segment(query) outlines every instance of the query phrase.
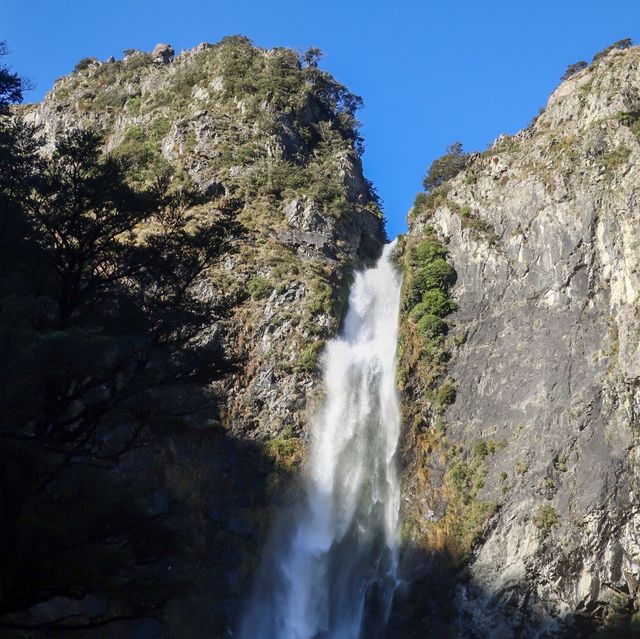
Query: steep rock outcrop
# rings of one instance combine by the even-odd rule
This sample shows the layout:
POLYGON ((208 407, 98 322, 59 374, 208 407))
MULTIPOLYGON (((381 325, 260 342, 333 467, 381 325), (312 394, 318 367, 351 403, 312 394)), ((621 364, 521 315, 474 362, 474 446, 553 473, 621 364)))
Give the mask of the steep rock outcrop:
MULTIPOLYGON (((486 153, 471 155, 463 172, 413 207, 407 247, 434 232, 444 244, 458 277, 452 294, 458 308, 449 318, 447 376, 455 380, 457 391, 452 406, 439 411, 414 365, 407 373, 404 397, 408 422, 404 448, 407 536, 415 548, 405 558, 426 600, 444 574, 453 575, 454 602, 448 604, 448 622, 443 624, 443 608, 414 600, 416 624, 441 636, 492 638, 578 636, 616 607, 632 611, 640 575, 639 431, 640 383, 640 230, 638 204, 640 193, 640 49, 614 50, 560 85, 532 125, 515 136, 501 136, 486 153), (466 548, 458 542, 464 531, 471 531, 466 548), (431 577, 421 574, 419 566, 431 565, 431 577)), ((405 335, 413 323, 405 317, 405 335)))
MULTIPOLYGON (((125 461, 129 472, 144 481, 146 467, 158 467, 167 480, 157 487, 158 502, 187 510, 184 525, 198 536, 186 559, 173 562, 177 585, 188 574, 189 587, 180 587, 182 601, 172 601, 154 629, 154 636, 227 637, 240 597, 248 585, 269 520, 270 506, 303 456, 307 411, 317 392, 317 368, 324 340, 336 332, 343 316, 352 271, 376 259, 385 240, 382 216, 369 183, 363 178, 355 112, 361 101, 321 69, 303 66, 297 53, 287 49, 261 50, 239 36, 214 44, 202 44, 175 57, 171 45, 158 45, 151 54, 129 50, 123 60, 80 64, 72 74, 59 80, 41 104, 20 107, 28 121, 40 126, 50 152, 61 133, 80 126, 96 129, 104 136, 105 151, 128 158, 141 185, 170 172, 178 184, 193 185, 204 197, 189 213, 193 224, 233 211, 234 235, 225 257, 194 284, 199 296, 231 310, 221 319, 213 321, 196 337, 216 357, 222 352, 233 364, 232 371, 217 381, 178 385, 162 392, 178 418, 166 432, 155 434, 150 449, 125 461)), ((56 602, 56 613, 72 609, 84 615, 83 603, 56 602)), ((113 633, 149 632, 133 621, 113 633)), ((37 610, 32 621, 47 619, 37 610)))
POLYGON ((267 51, 254 48, 245 38, 233 37, 215 45, 203 44, 174 58, 171 45, 158 45, 151 54, 129 55, 122 61, 85 68, 59 80, 41 104, 25 107, 27 119, 40 126, 51 148, 59 132, 76 127, 93 127, 104 133, 106 150, 130 158, 138 169, 141 181, 167 169, 192 182, 206 195, 206 203, 193 215, 215 215, 218 207, 233 205, 240 228, 232 255, 201 284, 203 295, 235 297, 237 315, 224 325, 225 339, 235 358, 251 364, 220 390, 229 401, 228 427, 253 438, 275 435, 285 422, 302 427, 301 411, 313 382, 314 361, 300 366, 299 352, 334 332, 339 324, 351 269, 376 258, 384 240, 383 222, 370 188, 362 175, 353 110, 360 100, 317 68, 303 68, 296 53, 283 49, 267 51), (163 55, 163 65, 152 64, 163 55))

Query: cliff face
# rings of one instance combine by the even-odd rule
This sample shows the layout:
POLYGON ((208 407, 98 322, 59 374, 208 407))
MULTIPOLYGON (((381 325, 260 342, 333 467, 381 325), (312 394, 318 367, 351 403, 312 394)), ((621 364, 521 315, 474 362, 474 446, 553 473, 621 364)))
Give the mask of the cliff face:
MULTIPOLYGON (((304 455, 306 414, 317 390, 318 359, 325 339, 335 333, 341 323, 353 270, 376 259, 386 238, 377 199, 361 170, 361 143, 354 114, 361 101, 327 74, 289 49, 260 50, 242 37, 232 37, 214 45, 204 44, 175 56, 167 44, 150 54, 130 50, 121 61, 82 60, 71 75, 59 80, 41 104, 20 107, 27 121, 40 126, 50 152, 61 133, 76 128, 92 128, 104 135, 105 150, 131 162, 134 182, 147 184, 166 172, 179 184, 195 186, 203 200, 188 213, 189 225, 230 215, 233 228, 229 251, 194 284, 198 297, 228 310, 202 330, 195 340, 215 358, 223 354, 231 370, 218 379, 163 388, 161 398, 176 417, 168 427, 148 435, 144 449, 128 455, 115 471, 152 494, 156 517, 167 516, 189 539, 167 569, 177 593, 156 616, 160 621, 134 620, 108 626, 115 635, 154 632, 157 636, 226 637, 256 565, 272 505, 304 455)), ((15 619, 22 624, 44 623, 73 609, 84 620, 101 621, 93 599, 105 596, 99 591, 77 603, 61 596, 15 619)), ((116 601, 115 610, 126 611, 138 602, 116 601)), ((145 224, 138 229, 144 242, 145 224)))
MULTIPOLYGON (((458 277, 450 293, 458 309, 445 317, 450 331, 441 344, 446 356, 436 363, 421 343, 414 320, 405 315, 403 322, 404 399, 407 422, 404 449, 406 538, 415 549, 404 558, 424 599, 412 602, 417 625, 442 637, 445 630, 457 637, 543 637, 586 632, 592 618, 620 624, 621 636, 637 599, 640 574, 640 541, 638 487, 640 384, 640 228, 638 215, 640 140, 640 48, 615 50, 557 87, 540 116, 517 136, 501 136, 487 152, 470 156, 459 175, 419 200, 411 213, 406 252, 433 235, 442 243, 458 277), (443 624, 436 583, 445 573, 454 576, 448 623, 443 624), (453 404, 434 401, 445 379, 456 389, 453 404), (431 577, 419 572, 426 563, 431 566, 431 577)), ((406 281, 410 284, 418 269, 408 261, 406 281)))
MULTIPOLYGON (((403 568, 410 588, 398 600, 389 631, 391 637, 504 637, 587 636, 601 620, 628 637, 640 579, 640 535, 638 489, 640 378, 638 160, 640 156, 640 49, 615 50, 564 82, 532 125, 514 137, 501 136, 487 152, 459 159, 459 173, 417 199, 399 259, 405 271, 399 370, 405 425, 400 455, 403 475, 403 568)), ((261 50, 238 36, 176 55, 166 44, 149 54, 130 50, 122 61, 85 60, 39 104, 22 108, 27 120, 42 127, 49 151, 64 130, 88 126, 103 133, 106 150, 133 163, 132 180, 142 185, 168 172, 178 183, 195 185, 203 200, 189 211, 189 224, 231 215, 233 229, 229 250, 193 285, 199 297, 227 309, 195 338, 215 358, 223 354, 232 365, 220 378, 165 387, 159 400, 172 407, 172 423, 147 434, 144 449, 131 451, 111 472, 149 495, 149 517, 168 517, 185 537, 181 554, 145 571, 170 571, 174 594, 154 621, 136 619, 111 625, 99 636, 226 637, 257 561, 272 507, 304 455, 307 416, 318 390, 317 362, 325 339, 339 330, 352 270, 376 259, 386 236, 374 193, 362 173, 355 112, 360 100, 313 64, 287 49, 261 50)), ((101 622, 102 603, 111 596, 97 588, 82 598, 52 597, 13 622, 37 624, 72 612, 88 622, 101 622)), ((123 617, 131 611, 116 592, 115 612, 123 617)))
POLYGON ((193 216, 214 215, 223 206, 235 208, 239 227, 232 254, 200 284, 203 295, 230 298, 236 303, 233 318, 212 330, 224 332, 223 341, 235 359, 246 363, 241 372, 225 381, 220 391, 225 398, 225 424, 236 433, 259 438, 273 437, 285 428, 301 431, 306 397, 314 386, 314 373, 321 340, 335 332, 344 310, 349 275, 355 266, 375 260, 385 239, 382 217, 369 183, 363 176, 355 112, 361 100, 313 65, 303 66, 297 53, 287 49, 259 50, 242 37, 230 37, 215 45, 202 44, 173 58, 173 50, 162 44, 151 54, 130 50, 122 61, 82 60, 73 74, 59 80, 41 104, 27 108, 27 119, 40 126, 51 146, 60 132, 77 127, 93 127, 105 135, 105 149, 133 160, 141 181, 169 169, 181 179, 192 181, 208 200, 193 216))

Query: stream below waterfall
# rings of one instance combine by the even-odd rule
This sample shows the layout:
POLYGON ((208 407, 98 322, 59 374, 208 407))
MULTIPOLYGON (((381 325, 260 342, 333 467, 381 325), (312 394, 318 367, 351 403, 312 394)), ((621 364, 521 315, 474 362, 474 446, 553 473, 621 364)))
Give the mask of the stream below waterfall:
POLYGON ((373 639, 382 633, 397 583, 400 490, 395 461, 400 425, 400 414, 396 386, 396 352, 401 278, 392 261, 395 242, 386 245, 375 267, 357 273, 350 292, 348 310, 340 337, 328 341, 324 355, 323 374, 324 402, 311 424, 309 453, 303 477, 303 496, 276 525, 275 532, 267 545, 254 590, 243 616, 239 639, 373 639))

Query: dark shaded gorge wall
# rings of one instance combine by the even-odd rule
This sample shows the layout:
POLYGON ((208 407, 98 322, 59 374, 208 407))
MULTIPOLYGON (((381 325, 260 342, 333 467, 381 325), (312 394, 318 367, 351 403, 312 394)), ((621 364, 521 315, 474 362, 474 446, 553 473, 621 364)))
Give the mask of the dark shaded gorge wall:
MULTIPOLYGON (((339 329, 353 270, 376 260, 386 239, 382 216, 373 190, 363 175, 355 111, 362 101, 317 67, 301 62, 297 53, 287 49, 261 50, 242 37, 230 37, 215 45, 204 44, 175 56, 165 46, 157 56, 131 50, 120 61, 83 60, 72 74, 59 80, 41 104, 18 107, 28 121, 41 126, 49 152, 64 130, 92 127, 104 136, 106 151, 128 158, 134 167, 133 180, 142 186, 169 170, 179 184, 193 185, 205 198, 187 214, 187 224, 197 225, 233 211, 233 233, 228 251, 193 285, 198 297, 229 310, 194 338, 214 358, 224 356, 229 366, 223 377, 163 388, 159 400, 170 407, 175 419, 145 436, 145 445, 125 457, 112 472, 145 494, 149 517, 164 517, 182 539, 178 554, 141 570, 152 579, 160 575, 173 586, 170 598, 154 614, 101 626, 104 598, 115 599, 112 608, 127 617, 135 604, 97 587, 84 597, 55 597, 7 619, 17 627, 6 636, 50 636, 46 628, 31 632, 27 627, 74 614, 71 623, 96 623, 94 630, 56 630, 51 636, 123 637, 144 636, 224 637, 238 615, 238 607, 252 580, 272 511, 290 488, 305 450, 307 414, 318 391, 318 362, 324 340, 339 329)), ((144 243, 144 223, 136 232, 144 243)))

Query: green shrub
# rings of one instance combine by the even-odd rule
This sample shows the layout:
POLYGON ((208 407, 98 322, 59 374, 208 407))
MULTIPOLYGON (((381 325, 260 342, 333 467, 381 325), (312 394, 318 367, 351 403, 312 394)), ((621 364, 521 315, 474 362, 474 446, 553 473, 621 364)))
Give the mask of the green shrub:
MULTIPOLYGON (((507 446, 506 440, 495 440, 489 439, 487 440, 479 440, 474 444, 473 451, 473 455, 482 458, 492 455, 501 450, 507 446)), ((507 476, 506 473, 503 472, 505 480, 507 476)))
POLYGON ((455 142, 447 148, 447 152, 432 163, 423 181, 423 185, 426 191, 430 191, 440 186, 454 177, 466 167, 468 160, 468 154, 464 153, 461 142, 455 142))
POLYGON ((449 200, 447 198, 448 189, 446 183, 433 189, 428 193, 419 193, 414 200, 414 206, 411 213, 413 217, 417 214, 429 214, 442 205, 449 204, 449 200))
POLYGON ((455 304, 446 293, 440 289, 429 289, 423 293, 422 301, 415 305, 410 312, 411 319, 416 322, 425 315, 430 314, 440 317, 444 317, 457 308, 455 304))
POLYGON ((157 140, 161 139, 167 134, 171 127, 171 123, 169 119, 165 117, 161 117, 154 120, 151 124, 149 129, 152 137, 157 140))
POLYGON ((425 310, 425 313, 429 313, 440 317, 444 317, 450 313, 455 309, 455 305, 447 293, 440 289, 428 289, 423 295, 422 302, 418 305, 425 310))
POLYGON ((129 128, 126 132, 122 143, 114 150, 114 154, 125 158, 132 164, 133 170, 132 177, 140 181, 144 180, 146 175, 146 170, 158 160, 160 155, 157 145, 147 139, 145 132, 140 126, 134 125, 129 128))
POLYGON ((302 370, 309 372, 313 372, 318 368, 319 358, 321 351, 324 346, 324 342, 322 340, 318 340, 306 345, 301 351, 298 360, 298 367, 302 370))
POLYGON ((555 460, 554 465, 555 469, 560 472, 567 472, 568 468, 567 467, 567 460, 566 456, 562 455, 561 455, 555 460))
POLYGON ((407 272, 406 284, 404 291, 404 308, 412 308, 421 303, 425 303, 413 313, 414 320, 427 313, 443 316, 452 311, 454 307, 448 296, 449 287, 455 282, 456 277, 455 270, 446 260, 447 252, 446 247, 434 236, 429 236, 408 250, 406 266, 407 272))
POLYGON ((126 105, 127 113, 134 116, 139 115, 142 103, 142 99, 140 96, 136 96, 129 99, 126 105))
POLYGON ((140 126, 133 125, 126 131, 124 139, 125 142, 134 142, 138 143, 144 141, 146 136, 143 130, 140 126))
POLYGON ((419 209, 424 208, 428 208, 429 202, 428 194, 424 192, 419 192, 415 197, 413 206, 419 209))
POLYGON ((80 60, 74 67, 74 71, 79 72, 87 69, 91 67, 98 60, 94 57, 85 57, 80 60))
POLYGON ((616 119, 623 125, 628 127, 632 127, 637 124, 640 119, 640 110, 628 111, 630 112, 622 111, 616 115, 616 119))
POLYGON ((583 60, 569 65, 562 76, 560 81, 564 81, 572 77, 587 67, 588 67, 588 63, 583 60))
POLYGON ((461 206, 459 211, 462 227, 471 229, 472 235, 477 239, 481 237, 489 241, 490 244, 494 244, 498 241, 498 237, 492 226, 486 221, 476 217, 469 206, 461 206))
POLYGON ((433 288, 447 288, 455 283, 456 276, 455 271, 451 265, 443 258, 437 258, 432 261, 421 270, 420 275, 425 290, 433 288))
POLYGON ((617 120, 624 126, 628 127, 638 140, 640 141, 640 110, 634 110, 629 112, 619 112, 617 115, 617 120))
POLYGON ((273 287, 267 279, 257 275, 250 278, 247 284, 247 290, 252 299, 262 299, 268 297, 273 289, 273 287))
POLYGON ((144 67, 149 66, 152 64, 151 56, 148 54, 143 54, 141 55, 137 55, 127 60, 126 65, 126 72, 127 76, 132 76, 138 71, 144 67))
POLYGON ((623 146, 619 146, 602 157, 602 163, 608 173, 614 171, 627 162, 631 153, 629 149, 623 146))
POLYGON ((458 530, 456 530, 456 547, 459 552, 466 549, 466 552, 460 554, 460 563, 463 565, 471 560, 471 552, 474 547, 482 538, 488 521, 493 517, 500 507, 499 503, 495 501, 481 501, 475 498, 466 507, 461 514, 458 520, 458 530))
POLYGON ((442 383, 437 392, 436 400, 439 406, 444 407, 453 404, 455 400, 457 392, 457 386, 454 380, 449 378, 442 383))
POLYGON ((416 323, 420 320, 420 318, 429 313, 430 309, 428 305, 423 302, 419 302, 414 306, 409 313, 409 317, 416 323))
POLYGON ((592 62, 595 62, 600 59, 606 56, 610 52, 615 49, 621 49, 621 50, 629 48, 632 46, 632 41, 629 37, 618 41, 607 47, 594 55, 592 62))
POLYGON ((296 434, 291 426, 287 426, 274 438, 270 440, 266 443, 266 452, 276 465, 287 471, 291 471, 300 465, 304 454, 304 445, 302 441, 296 434))
POLYGON ((473 185, 477 183, 477 175, 472 171, 468 171, 465 177, 464 181, 465 185, 473 185))
POLYGON ((474 546, 481 538, 487 522, 498 510, 499 504, 494 501, 479 501, 478 496, 479 490, 483 487, 487 471, 485 466, 481 459, 477 458, 470 463, 457 461, 445 475, 445 483, 451 488, 451 495, 446 514, 437 524, 449 536, 454 557, 463 564, 467 561, 474 546))
POLYGON ((465 500, 471 489, 471 480, 474 472, 469 465, 463 462, 459 462, 449 471, 448 480, 456 492, 460 494, 465 500))
POLYGON ((201 67, 188 67, 175 74, 172 85, 172 89, 175 101, 186 100, 190 98, 194 87, 203 81, 206 77, 206 71, 201 67))
POLYGON ((421 334, 426 337, 432 339, 437 337, 446 333, 447 327, 446 323, 439 317, 435 315, 427 314, 420 318, 417 323, 417 326, 421 334))
POLYGON ((119 72, 122 68, 122 62, 112 62, 114 63, 98 64, 95 70, 93 80, 98 88, 106 92, 110 91, 115 86, 119 84, 118 80, 119 72))
POLYGON ((92 108, 99 111, 104 110, 112 110, 121 109, 126 104, 127 96, 125 92, 118 90, 114 87, 107 90, 102 90, 97 96, 93 102, 92 108))
POLYGON ((552 528, 559 525, 560 519, 554 507, 549 504, 542 504, 536 511, 532 519, 535 526, 541 530, 548 531, 552 528))
POLYGON ((443 258, 439 257, 428 263, 417 271, 413 276, 409 289, 409 296, 410 304, 413 305, 421 301, 426 291, 430 289, 436 289, 447 290, 455 282, 456 276, 455 271, 451 265, 443 258))
POLYGON ((409 255, 409 264, 414 267, 426 264, 438 258, 444 259, 447 255, 447 251, 444 245, 438 240, 432 238, 424 239, 412 248, 409 255))
POLYGON ((317 279, 314 283, 313 291, 309 298, 307 309, 312 316, 322 313, 326 313, 328 314, 332 312, 334 300, 332 287, 325 281, 321 279, 317 279))
POLYGON ((452 389, 447 384, 439 395, 438 386, 444 373, 445 365, 450 357, 450 346, 444 338, 448 330, 448 325, 443 319, 457 307, 449 295, 449 288, 455 281, 455 269, 446 261, 447 249, 435 235, 428 235, 419 243, 409 248, 405 255, 405 265, 406 275, 403 290, 403 312, 406 312, 417 330, 415 335, 423 337, 418 343, 414 343, 412 350, 417 356, 413 366, 418 365, 419 373, 426 385, 428 401, 432 402, 436 411, 441 412, 449 402, 450 397, 443 393, 452 389))
MULTIPOLYGON (((473 451, 474 456, 482 458, 486 457, 489 453, 488 449, 487 442, 483 440, 479 440, 474 444, 473 451)), ((505 476, 506 479, 506 473, 505 476)))

